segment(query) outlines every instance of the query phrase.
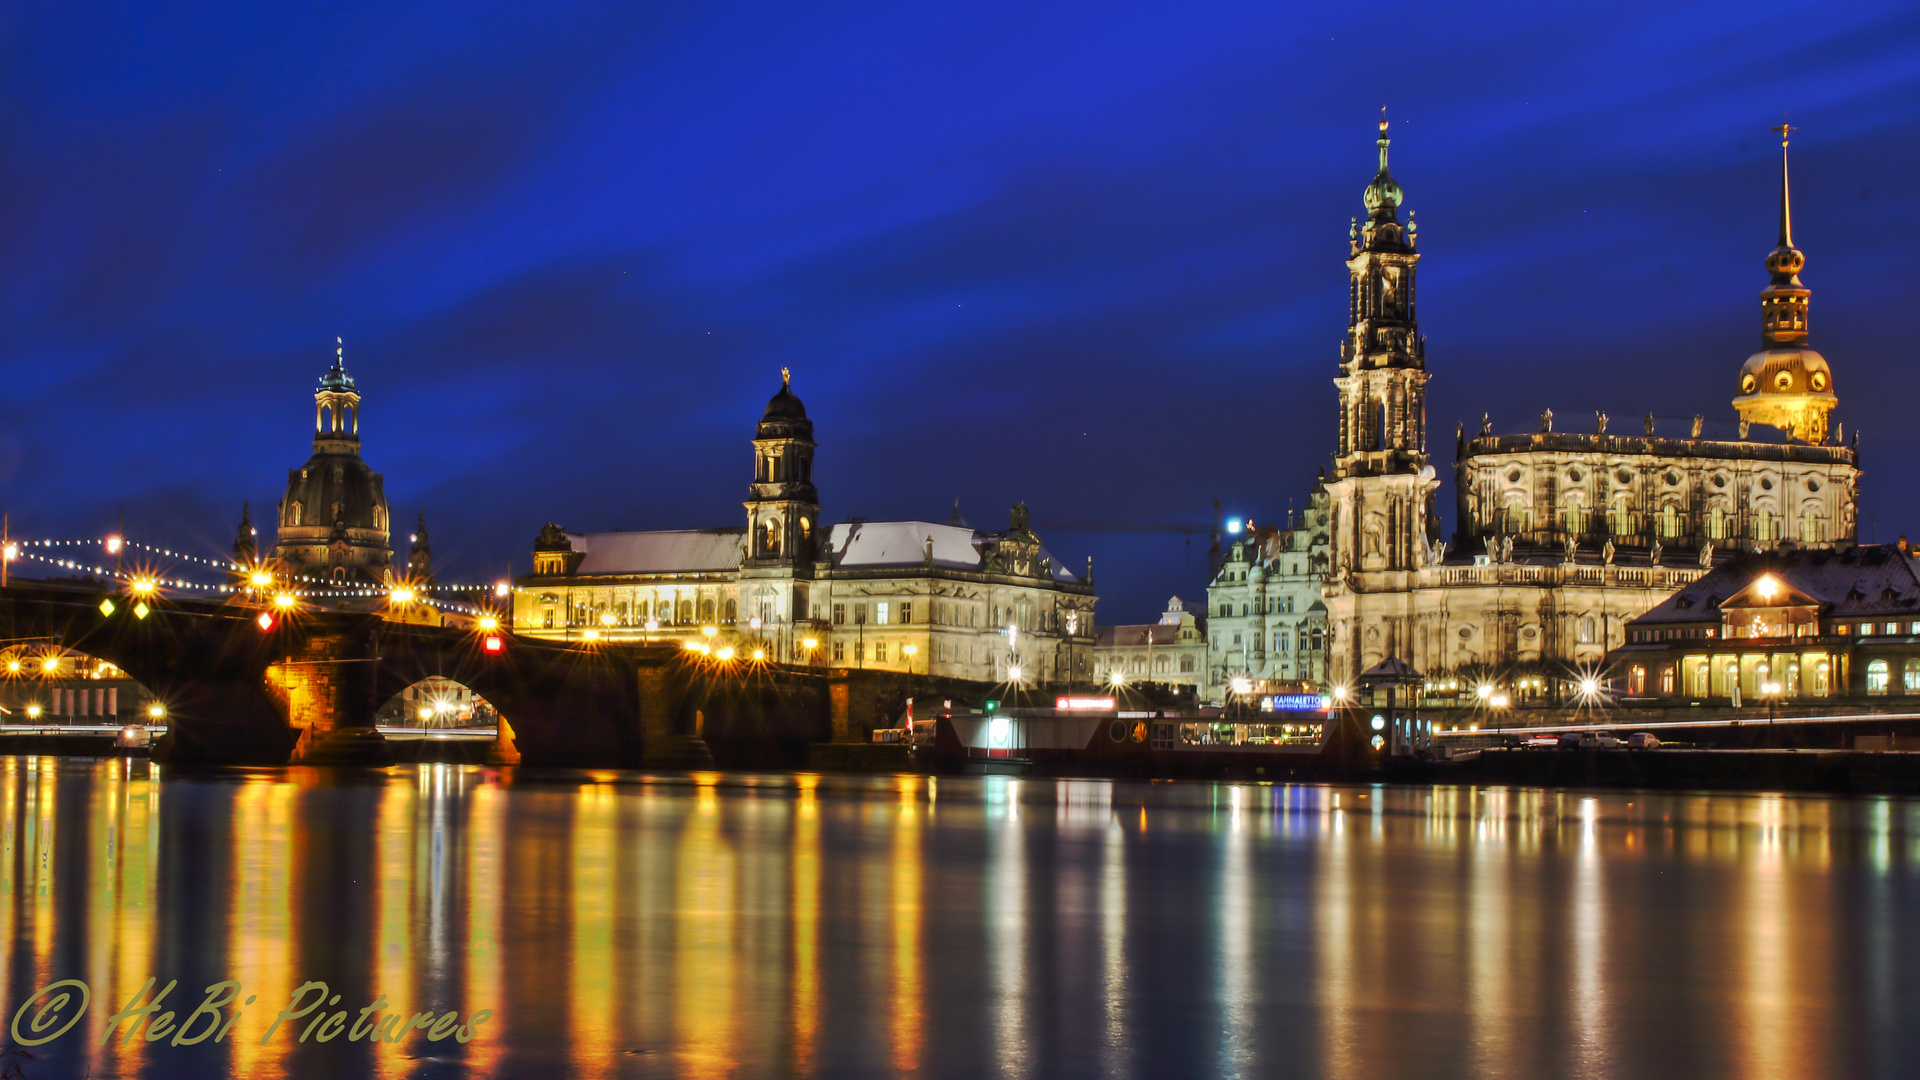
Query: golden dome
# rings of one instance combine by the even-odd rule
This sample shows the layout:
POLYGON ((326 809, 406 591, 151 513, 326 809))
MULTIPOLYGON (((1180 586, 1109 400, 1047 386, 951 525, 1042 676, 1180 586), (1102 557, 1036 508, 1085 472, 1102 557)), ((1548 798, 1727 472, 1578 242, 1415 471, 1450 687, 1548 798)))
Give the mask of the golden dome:
POLYGON ((1825 439, 1828 413, 1837 405, 1829 364, 1821 354, 1805 345, 1768 348, 1752 355, 1741 367, 1738 394, 1732 403, 1744 421, 1777 427, 1796 439, 1816 445, 1825 439))

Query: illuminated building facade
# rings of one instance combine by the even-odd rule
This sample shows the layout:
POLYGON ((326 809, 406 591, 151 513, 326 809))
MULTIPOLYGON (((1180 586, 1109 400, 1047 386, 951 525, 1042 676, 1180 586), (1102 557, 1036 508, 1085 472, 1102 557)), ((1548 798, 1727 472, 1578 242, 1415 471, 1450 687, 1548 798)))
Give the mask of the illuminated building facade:
POLYGON ((1330 524, 1330 494, 1325 484, 1317 482, 1304 511, 1291 519, 1286 529, 1251 525, 1233 539, 1207 592, 1209 654, 1203 699, 1222 702, 1235 679, 1247 679, 1254 693, 1273 693, 1276 684, 1304 681, 1323 683, 1327 675, 1326 608, 1321 595, 1329 564, 1330 524))
POLYGON ((1397 657, 1428 674, 1535 663, 1551 668, 1594 665, 1624 640, 1627 624, 1735 552, 1845 548, 1855 542, 1857 450, 1828 439, 1826 415, 1836 402, 1826 361, 1806 346, 1807 291, 1796 276, 1805 259, 1792 246, 1783 143, 1780 240, 1766 261, 1774 280, 1763 293, 1763 350, 1744 364, 1734 405, 1742 418, 1739 440, 1703 440, 1698 416, 1685 437, 1660 437, 1650 414, 1641 435, 1614 434, 1600 413, 1591 434, 1556 431, 1549 409, 1535 434, 1495 435, 1484 418, 1478 436, 1456 431, 1457 526, 1451 550, 1441 541, 1432 498, 1438 484, 1425 443, 1426 349, 1416 325, 1415 233, 1396 219, 1402 191, 1387 172, 1385 125, 1381 124, 1379 173, 1363 195, 1369 216, 1350 241, 1351 316, 1341 362, 1339 439, 1330 489, 1333 520, 1326 594, 1331 652, 1328 681, 1343 684, 1386 657, 1397 657), (1750 424, 1778 425, 1782 441, 1751 439, 1750 424))
POLYGON ((771 660, 930 674, 979 681, 1049 685, 1092 678, 1095 598, 1090 576, 1077 576, 1043 547, 1024 504, 1014 506, 1005 532, 976 531, 956 514, 948 522, 852 520, 823 529, 812 471, 813 427, 784 372, 781 389, 769 402, 753 439, 754 465, 742 528, 579 534, 548 523, 534 545, 534 573, 516 581, 514 619, 516 632, 557 639, 656 640, 712 643, 771 660))
POLYGON ((1776 700, 1920 696, 1920 567, 1903 544, 1858 546, 1839 551, 1801 550, 1737 555, 1627 624, 1624 644, 1611 654, 1612 667, 1629 703, 1672 705, 1750 705, 1776 700))
POLYGON ((1194 686, 1196 694, 1204 696, 1208 681, 1208 648, 1206 619, 1186 609, 1183 601, 1177 596, 1169 599, 1167 609, 1156 623, 1133 625, 1109 625, 1100 627, 1094 651, 1094 675, 1097 682, 1120 685, 1150 682, 1158 684, 1194 686))

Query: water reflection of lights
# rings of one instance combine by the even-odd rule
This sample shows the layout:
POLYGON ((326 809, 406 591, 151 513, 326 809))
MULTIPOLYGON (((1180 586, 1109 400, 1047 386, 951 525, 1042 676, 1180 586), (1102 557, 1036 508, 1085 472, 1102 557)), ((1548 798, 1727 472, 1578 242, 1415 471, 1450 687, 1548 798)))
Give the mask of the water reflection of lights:
MULTIPOLYGON (((1901 950, 1920 811, 1901 800, 1431 789, 948 779, 937 821, 930 778, 750 777, 703 772, 687 781, 594 769, 573 785, 498 783, 478 767, 398 769, 383 786, 339 787, 298 769, 188 786, 164 815, 151 764, 0 757, 0 815, 11 849, 0 865, 0 910, 23 978, 43 978, 84 954, 97 999, 126 996, 190 938, 265 996, 284 998, 313 965, 334 964, 357 989, 500 1008, 500 1033, 463 1049, 472 1074, 510 1073, 529 1047, 559 1047, 551 1070, 598 1076, 630 1046, 659 1047, 659 1071, 681 1075, 959 1072, 1031 1077, 1074 1052, 1096 1075, 1141 1075, 1166 1062, 1151 1008, 1171 992, 1197 1000, 1210 1021, 1182 1045, 1205 1074, 1271 1075, 1295 1053, 1324 1076, 1620 1074, 1655 1046, 1683 1045, 1700 1074, 1818 1076, 1841 1046, 1871 1066, 1910 1008, 1901 950), (187 913, 164 871, 186 836, 211 838, 217 911, 187 913), (1264 997, 1291 980, 1311 987, 1312 1002, 1278 1035, 1264 997), (1425 1011, 1442 1038, 1378 1038, 1377 1016, 1425 1011), (1190 859, 1192 880, 1145 885, 1169 854, 1190 859), (971 1016, 959 1058, 941 1024, 946 1015, 971 1016), (1683 1005, 1703 992, 1722 1004, 1709 1014, 1683 1005), (1666 900, 1652 916, 1631 901, 1666 900), (1169 964, 1170 941, 1192 951, 1169 964), (1026 796, 1043 810, 1020 820, 1026 796)), ((224 1051, 231 1075, 286 1075, 300 1065, 297 1041, 258 1045, 259 1028, 224 1051)), ((137 1041, 92 1050, 94 1074, 150 1074, 161 1051, 137 1041)), ((417 1061, 392 1054, 354 1075, 407 1076, 417 1061)))

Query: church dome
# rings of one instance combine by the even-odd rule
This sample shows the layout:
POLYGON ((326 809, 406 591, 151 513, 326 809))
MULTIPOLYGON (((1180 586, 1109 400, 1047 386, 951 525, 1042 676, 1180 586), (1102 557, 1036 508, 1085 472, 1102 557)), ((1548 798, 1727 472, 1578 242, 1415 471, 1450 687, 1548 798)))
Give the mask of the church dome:
POLYGON ((803 404, 799 398, 791 392, 790 388, 784 381, 781 390, 769 400, 763 418, 768 420, 783 419, 806 419, 806 413, 803 404))
POLYGON ((811 440, 812 426, 801 400, 791 392, 790 371, 783 367, 781 388, 768 402, 756 434, 756 438, 795 438, 811 440))
POLYGON ((1739 397, 1753 398, 1777 395, 1809 395, 1826 399, 1830 403, 1838 403, 1833 391, 1831 371, 1827 361, 1819 352, 1805 346, 1770 348, 1757 352, 1748 358, 1742 366, 1739 378, 1739 397))
POLYGON ((355 584, 384 584, 391 579, 390 513, 381 478, 359 455, 360 396, 338 355, 333 368, 323 377, 315 394, 315 426, 312 455, 303 467, 289 470, 286 492, 278 507, 275 559, 300 574, 355 584))

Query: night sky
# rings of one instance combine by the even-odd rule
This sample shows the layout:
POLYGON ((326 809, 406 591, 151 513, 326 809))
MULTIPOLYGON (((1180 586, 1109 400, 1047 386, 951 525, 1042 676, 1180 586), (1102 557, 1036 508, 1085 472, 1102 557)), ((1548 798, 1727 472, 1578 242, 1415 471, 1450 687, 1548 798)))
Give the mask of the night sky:
POLYGON ((265 519, 310 449, 311 393, 340 336, 365 400, 364 447, 402 524, 426 510, 443 581, 525 572, 542 522, 589 530, 741 525, 753 426, 786 365, 816 424, 825 518, 947 518, 955 496, 975 527, 1002 529, 1017 499, 1070 567, 1095 556, 1102 622, 1145 620, 1171 592, 1202 593, 1205 538, 1047 530, 1058 517, 1207 522, 1211 503, 1269 522, 1301 503, 1333 444, 1337 349, 1346 324, 1346 228, 1373 173, 1380 105, 1393 120, 1393 171, 1421 225, 1421 326, 1429 338, 1431 451, 1448 477, 1456 421, 1528 432, 1548 405, 1564 430, 1590 430, 1596 408, 1633 433, 1649 409, 1676 435, 1696 411, 1730 437, 1738 366, 1759 344, 1762 259, 1775 240, 1778 122, 1793 122, 1796 230, 1813 296, 1812 343, 1832 361, 1844 428, 1862 433, 1862 538, 1919 532, 1920 350, 1920 6, 1873 4, 1380 5, 1040 3, 766 5, 641 3, 271 5, 15 4, 0 10, 0 500, 18 537, 102 536, 123 511, 128 535, 212 555, 227 549, 244 499, 265 519))

